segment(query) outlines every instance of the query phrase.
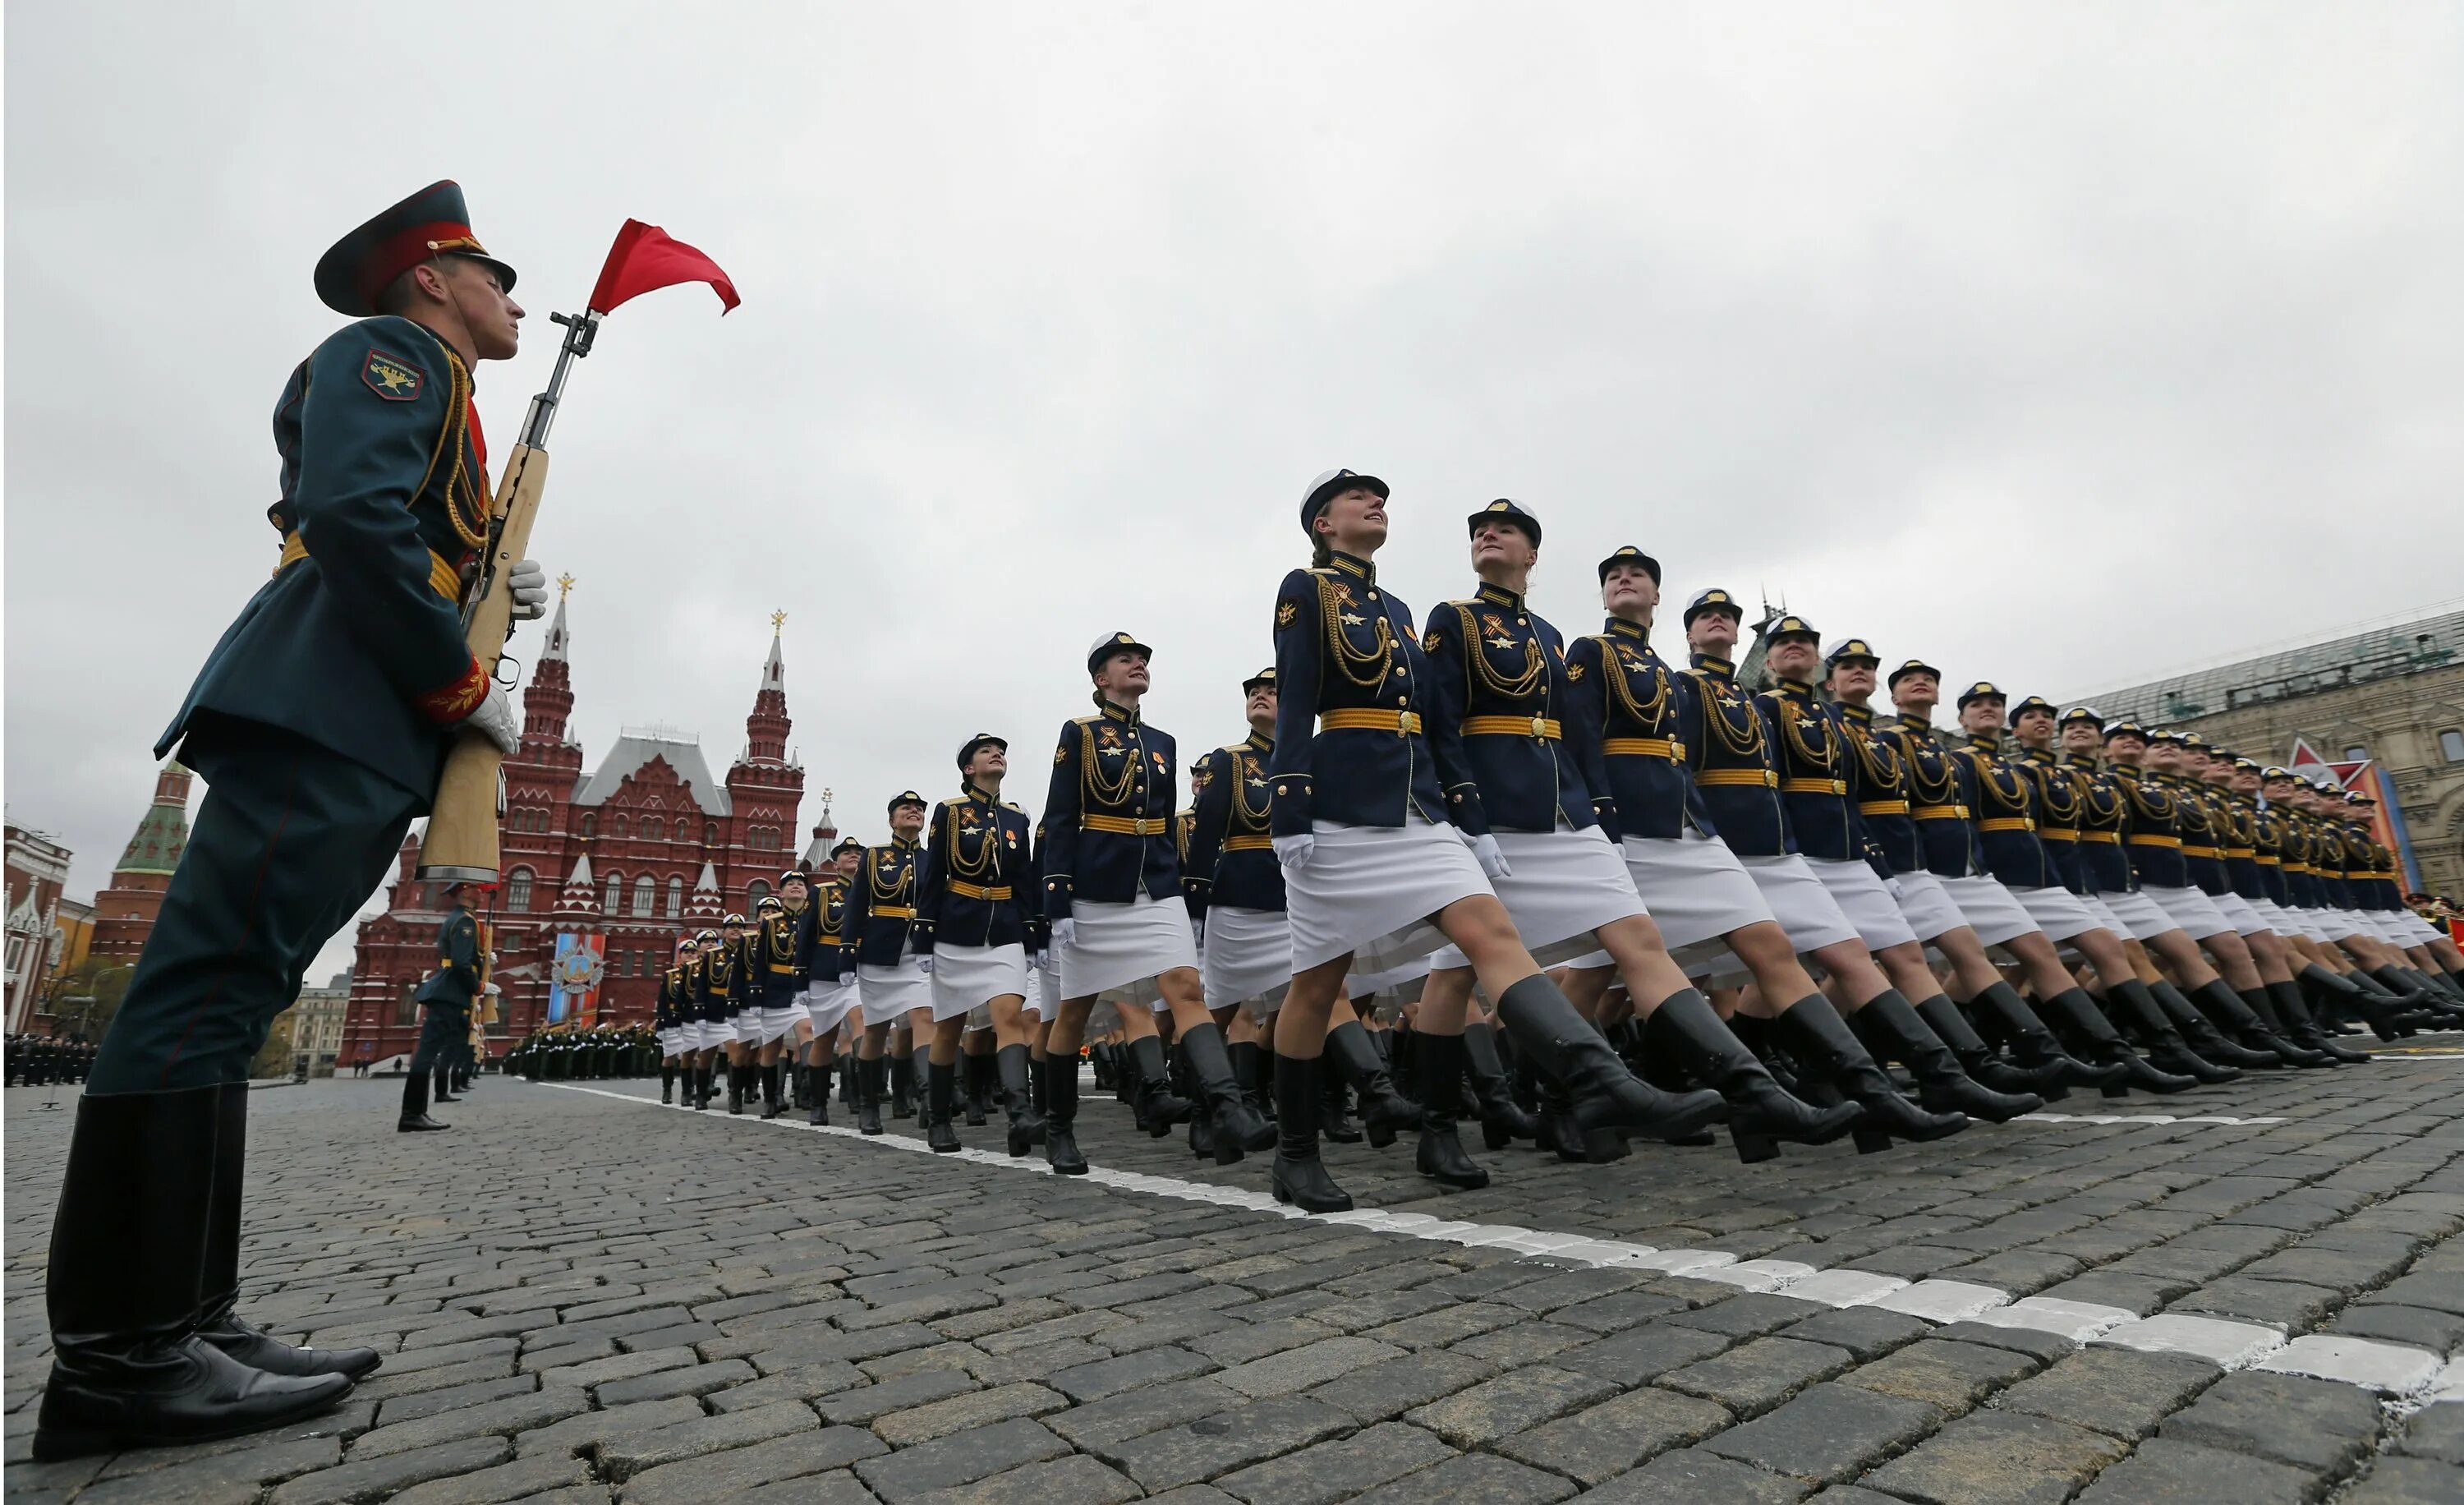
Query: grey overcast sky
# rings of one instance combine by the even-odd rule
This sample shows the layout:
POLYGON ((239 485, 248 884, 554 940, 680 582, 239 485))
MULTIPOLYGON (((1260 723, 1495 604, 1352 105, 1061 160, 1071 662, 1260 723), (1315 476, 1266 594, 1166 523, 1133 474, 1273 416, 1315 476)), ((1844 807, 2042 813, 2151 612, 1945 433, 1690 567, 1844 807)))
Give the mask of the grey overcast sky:
POLYGON ((1715 583, 2020 692, 2071 693, 2457 593, 2464 454, 2464 11, 2447 4, 1065 6, 68 4, 11 6, 7 54, 7 803, 76 848, 76 894, 100 885, 151 791, 149 746, 214 638, 273 565, 271 410, 286 373, 335 323, 309 288, 315 259, 340 232, 430 179, 456 177, 533 317, 519 360, 482 370, 481 409, 501 453, 618 223, 638 216, 711 252, 746 299, 723 321, 705 289, 669 291, 621 310, 573 385, 534 552, 571 574, 576 726, 594 763, 623 723, 692 727, 722 769, 736 751, 779 607, 798 755, 854 831, 877 838, 890 793, 950 788, 955 745, 979 728, 1017 740, 1020 800, 1040 808, 1046 740, 1086 703, 1085 645, 1118 627, 1156 646, 1152 718, 1194 750, 1240 732, 1237 679, 1268 659, 1271 592, 1305 551, 1294 504, 1313 472, 1348 464, 1396 486, 1386 580, 1419 608, 1468 590, 1463 516, 1512 495, 1549 529, 1534 604, 1571 632, 1595 627, 1593 561, 1630 541, 1661 556, 1675 599, 1715 583))

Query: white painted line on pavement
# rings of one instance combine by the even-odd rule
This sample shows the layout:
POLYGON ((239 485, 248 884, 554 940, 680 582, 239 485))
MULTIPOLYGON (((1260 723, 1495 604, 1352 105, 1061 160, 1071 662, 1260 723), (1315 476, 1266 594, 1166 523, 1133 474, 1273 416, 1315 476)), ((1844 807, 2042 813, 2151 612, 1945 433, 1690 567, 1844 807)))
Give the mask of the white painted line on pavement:
MULTIPOLYGON (((2254 1367, 2356 1385, 2414 1405, 2464 1401, 2464 1355, 2451 1361, 2428 1350, 2325 1334, 2287 1340, 2282 1331, 2265 1325, 2167 1313, 2143 1318, 2124 1309, 2036 1296, 2016 1299, 1997 1288, 1943 1278, 1916 1281, 1849 1269, 1823 1270, 1793 1261, 1741 1258, 1732 1252, 1698 1247, 1665 1250, 1577 1233, 1461 1222, 1371 1208, 1314 1215, 1279 1204, 1269 1194, 1096 1166, 1085 1179, 1089 1183, 1168 1198, 1239 1207, 1298 1220, 1516 1252, 1526 1258, 1577 1263, 1597 1268, 1649 1270, 1843 1307, 1875 1306, 1941 1325, 1964 1321, 2049 1333, 2079 1345, 2101 1343, 2150 1353, 2181 1353, 2206 1359, 2228 1370, 2254 1367)), ((867 1136, 847 1125, 812 1125, 799 1117, 770 1119, 715 1112, 713 1118, 758 1126, 768 1124, 929 1155, 928 1142, 906 1135, 867 1136)), ((1050 1175, 1045 1161, 969 1149, 945 1158, 995 1167, 1050 1175)), ((638 1095, 561 1082, 528 1083, 688 1113, 684 1104, 662 1104, 638 1095)), ((2132 1118, 2087 1116, 2082 1120, 2267 1124, 2283 1118, 2132 1118)))

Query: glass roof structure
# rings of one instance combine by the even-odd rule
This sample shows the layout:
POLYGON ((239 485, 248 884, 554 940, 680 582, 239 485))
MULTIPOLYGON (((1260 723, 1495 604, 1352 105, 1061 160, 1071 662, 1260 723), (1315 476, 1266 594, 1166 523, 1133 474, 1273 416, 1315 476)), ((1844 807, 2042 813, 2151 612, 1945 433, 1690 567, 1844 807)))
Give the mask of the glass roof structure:
POLYGON ((2414 673, 2464 660, 2464 609, 2377 629, 2063 702, 2091 705, 2110 719, 2133 719, 2150 725, 2186 720, 2264 702, 2291 698, 2414 673))

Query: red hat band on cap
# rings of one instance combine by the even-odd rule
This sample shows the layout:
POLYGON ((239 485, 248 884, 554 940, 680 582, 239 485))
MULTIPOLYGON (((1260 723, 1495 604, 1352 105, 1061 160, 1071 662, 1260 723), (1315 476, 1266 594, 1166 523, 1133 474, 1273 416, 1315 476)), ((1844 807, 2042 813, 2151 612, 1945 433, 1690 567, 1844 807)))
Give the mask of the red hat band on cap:
POLYGON ((400 275, 438 255, 449 252, 470 252, 483 255, 487 254, 469 225, 446 220, 410 227, 381 242, 362 263, 357 291, 372 303, 400 275))

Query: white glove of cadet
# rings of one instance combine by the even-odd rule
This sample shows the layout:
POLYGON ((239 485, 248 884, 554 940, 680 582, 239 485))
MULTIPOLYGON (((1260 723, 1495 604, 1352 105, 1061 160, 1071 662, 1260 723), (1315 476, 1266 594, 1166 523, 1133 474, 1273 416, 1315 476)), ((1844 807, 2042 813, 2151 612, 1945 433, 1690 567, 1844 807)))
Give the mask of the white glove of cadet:
POLYGON ((1306 866, 1312 859, 1314 849, 1314 833, 1272 836, 1271 843, 1281 864, 1287 869, 1297 870, 1306 866))
POLYGON ((518 753, 520 745, 521 723, 501 685, 491 681, 481 702, 461 724, 465 729, 476 732, 493 741, 508 757, 518 753))
POLYGON ((920 972, 928 976, 933 975, 935 959, 932 954, 920 954, 917 959, 920 972))
POLYGON ((1494 835, 1488 832, 1469 839, 1470 847, 1485 874, 1492 879, 1510 876, 1511 870, 1494 835))
POLYGON ((1050 924, 1049 949, 1055 957, 1066 951, 1074 943, 1075 922, 1073 917, 1055 919, 1050 924))
POLYGON ((1202 946, 1204 941, 1205 926, 1205 918, 1201 916, 1192 918, 1194 938, 1199 944, 1202 946))
POLYGON ((513 564, 506 579, 513 603, 511 617, 517 621, 536 620, 545 614, 548 587, 542 565, 536 561, 524 560, 513 564))

